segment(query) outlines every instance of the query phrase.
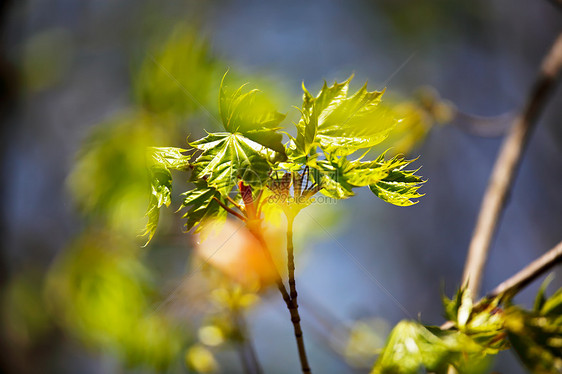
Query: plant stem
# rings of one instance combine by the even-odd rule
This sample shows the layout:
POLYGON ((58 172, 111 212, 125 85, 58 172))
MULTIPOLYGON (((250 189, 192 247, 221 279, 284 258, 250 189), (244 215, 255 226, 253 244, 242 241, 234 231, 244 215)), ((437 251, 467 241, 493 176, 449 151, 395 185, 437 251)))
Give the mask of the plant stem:
POLYGON ((296 289, 294 256, 293 237, 293 229, 294 215, 290 214, 286 214, 288 223, 287 230, 287 242, 288 270, 290 297, 290 303, 285 300, 290 313, 294 329, 295 337, 297 344, 302 371, 304 373, 311 373, 305 348, 303 334, 300 324, 301 321, 298 309, 298 304, 297 300, 298 294, 296 289))
POLYGON ((229 213, 230 213, 238 218, 243 221, 246 221, 246 217, 243 216, 237 212, 230 208, 226 205, 220 201, 221 200, 213 196, 213 198, 223 209, 229 213))
POLYGON ((500 284, 495 289, 488 293, 487 297, 492 298, 502 294, 518 292, 542 274, 550 269, 562 261, 562 241, 553 248, 531 263, 514 275, 500 284))
MULTIPOLYGON (((299 353, 299 358, 301 363, 302 373, 311 373, 304 345, 303 335, 300 323, 300 317, 296 303, 290 296, 284 284, 280 274, 277 271, 276 282, 277 286, 288 309, 289 310, 294 329, 295 336, 299 353)), ((267 258, 271 265, 276 269, 276 266, 265 241, 260 232, 254 229, 250 229, 250 231, 258 240, 262 245, 267 258)), ((292 247, 292 232, 291 230, 290 241, 292 247)), ((294 281, 294 271, 293 273, 293 283, 294 281)), ((296 287, 295 292, 296 294, 296 287)))
POLYGON ((544 59, 538 77, 531 90, 522 113, 516 118, 501 149, 493 170, 481 207, 470 245, 463 276, 463 283, 469 287, 475 300, 477 299, 482 279, 482 275, 492 240, 497 227, 514 179, 520 164, 521 158, 535 123, 545 104, 553 88, 562 68, 562 34, 560 34, 544 59))
POLYGON ((239 351, 241 360, 244 368, 245 372, 249 374, 262 374, 263 371, 259 362, 251 339, 249 330, 247 326, 244 318, 241 312, 237 310, 232 311, 233 318, 239 332, 241 338, 239 351))

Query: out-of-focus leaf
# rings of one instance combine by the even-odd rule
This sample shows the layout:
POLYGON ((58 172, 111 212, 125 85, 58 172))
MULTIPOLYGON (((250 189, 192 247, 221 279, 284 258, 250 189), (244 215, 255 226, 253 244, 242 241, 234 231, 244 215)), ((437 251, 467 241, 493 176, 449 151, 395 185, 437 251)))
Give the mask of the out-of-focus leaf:
POLYGON ((348 326, 335 327, 332 336, 331 342, 332 346, 344 356, 347 363, 354 367, 367 369, 372 368, 374 359, 381 352, 390 329, 388 322, 379 318, 369 318, 354 321, 352 325, 348 326))
MULTIPOLYGON (((133 83, 137 100, 140 105, 154 113, 184 116, 198 110, 208 111, 214 103, 210 98, 210 87, 216 72, 216 62, 210 53, 208 43, 200 38, 195 30, 179 26, 164 44, 160 43, 157 50, 148 55, 133 78, 133 83)), ((216 114, 215 110, 210 110, 216 114)))
POLYGON ((254 89, 244 93, 244 85, 235 91, 229 90, 224 84, 225 75, 221 84, 219 100, 220 115, 225 129, 231 133, 240 133, 249 139, 265 147, 273 150, 278 153, 279 159, 285 159, 285 149, 282 143, 282 135, 276 131, 280 129, 280 123, 285 119, 286 115, 277 112, 271 103, 260 90, 254 89))
POLYGON ((275 152, 249 139, 238 133, 212 133, 199 140, 189 144, 203 153, 194 161, 195 174, 198 179, 205 180, 208 186, 214 188, 224 196, 228 195, 240 179, 250 186, 260 188, 264 186, 271 168, 268 160, 275 157, 275 152))
POLYGON ((162 372, 180 354, 185 337, 182 332, 161 314, 156 313, 148 296, 153 293, 149 272, 144 266, 138 256, 138 247, 130 242, 119 239, 107 232, 89 231, 84 234, 66 251, 57 260, 50 270, 47 281, 46 293, 52 313, 57 316, 57 320, 67 332, 89 346, 110 351, 131 365, 146 366, 162 372))
POLYGON ((515 351, 524 365, 528 368, 530 372, 538 374, 557 373, 562 372, 562 314, 550 314, 551 310, 546 314, 534 312, 527 312, 515 307, 510 307, 506 312, 506 316, 505 327, 512 347, 515 351))
POLYGON ((42 292, 43 275, 36 271, 28 270, 13 276, 3 289, 0 298, 0 302, 2 306, 0 313, 0 325, 4 334, 7 338, 11 345, 20 349, 31 348, 38 342, 45 338, 50 331, 54 326, 51 317, 45 311, 45 301, 42 292))
POLYGON ((68 184, 78 208, 87 218, 94 219, 115 230, 131 236, 136 236, 145 224, 144 217, 147 202, 151 189, 151 177, 146 152, 147 148, 156 144, 165 144, 171 141, 167 130, 153 126, 151 117, 141 113, 136 113, 117 117, 96 127, 79 152, 75 165, 68 180, 68 184))
POLYGON ((213 373, 218 370, 219 366, 212 352, 203 346, 198 344, 193 346, 188 349, 185 356, 186 364, 190 369, 198 373, 213 373))
POLYGON ((510 343, 523 363, 531 372, 541 374, 562 372, 562 289, 557 290, 550 298, 545 298, 545 290, 551 278, 547 278, 538 293, 534 311, 528 312, 514 306, 507 309, 505 327, 507 331, 510 343))
POLYGON ((549 274, 543 282, 540 287, 535 298, 534 306, 533 310, 536 312, 540 312, 544 305, 547 299, 546 294, 545 296, 546 289, 552 280, 553 278, 553 274, 549 274))
POLYGON ((540 314, 548 316, 562 316, 562 288, 560 288, 549 298, 545 300, 543 304, 540 309, 540 314))
POLYGON ((405 99, 398 97, 390 97, 384 104, 390 106, 400 120, 390 133, 387 138, 375 148, 381 151, 388 149, 391 155, 405 154, 409 155, 424 141, 431 129, 438 125, 442 125, 452 121, 456 114, 456 110, 453 104, 448 101, 442 99, 434 88, 430 87, 421 87, 414 93, 413 97, 405 99))
POLYGON ((227 212, 222 208, 217 200, 223 201, 221 195, 216 189, 209 187, 203 182, 196 183, 196 188, 183 193, 184 199, 183 198, 182 208, 188 208, 188 211, 184 214, 182 218, 187 219, 186 225, 186 231, 190 230, 195 226, 207 220, 220 221, 226 219, 227 212))
POLYGON ((366 84, 352 96, 347 97, 349 85, 351 78, 342 83, 335 82, 330 88, 325 82, 320 92, 316 97, 312 96, 303 85, 303 106, 301 110, 302 116, 297 126, 297 136, 295 140, 295 145, 299 154, 308 155, 315 146, 319 146, 326 152, 341 156, 350 154, 359 149, 372 147, 384 140, 397 121, 395 115, 389 108, 379 105, 383 92, 368 92, 366 84))
POLYGON ((449 365, 453 365, 459 373, 477 373, 482 372, 486 369, 487 363, 486 356, 481 346, 474 342, 471 338, 459 331, 443 331, 437 327, 427 327, 412 321, 402 321, 394 328, 389 337, 385 347, 378 359, 372 371, 373 374, 410 374, 426 372, 446 373, 449 365))

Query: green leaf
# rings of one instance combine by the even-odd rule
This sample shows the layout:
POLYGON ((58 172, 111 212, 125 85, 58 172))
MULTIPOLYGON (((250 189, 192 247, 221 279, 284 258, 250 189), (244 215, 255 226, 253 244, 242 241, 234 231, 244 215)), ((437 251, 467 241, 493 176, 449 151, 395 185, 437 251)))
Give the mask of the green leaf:
POLYGON ((208 108, 212 113, 216 113, 215 103, 211 96, 211 86, 215 81, 217 62, 210 52, 209 43, 198 35, 197 31, 186 27, 177 27, 166 41, 155 41, 155 45, 133 76, 133 85, 136 102, 152 113, 185 117, 203 108, 208 108))
POLYGON ((412 189, 417 190, 419 186, 423 182, 420 177, 414 175, 415 171, 403 171, 404 167, 413 161, 398 157, 385 161, 384 154, 372 161, 348 160, 346 156, 330 156, 329 159, 320 160, 316 159, 309 159, 308 164, 311 169, 313 180, 322 186, 322 193, 330 197, 338 199, 343 199, 348 198, 354 195, 352 189, 358 187, 375 185, 381 182, 392 182, 392 178, 398 173, 403 175, 409 173, 408 177, 409 189, 403 191, 399 190, 394 198, 391 202, 399 201, 400 194, 403 193, 409 198, 419 197, 423 195, 416 194, 412 194, 412 189))
POLYGON ((186 170, 190 165, 191 156, 186 156, 181 153, 189 151, 184 149, 173 147, 150 147, 149 150, 150 161, 152 166, 163 168, 170 170, 186 170))
POLYGON ((449 365, 453 365, 460 373, 468 373, 483 372, 486 365, 485 354, 480 346, 473 341, 469 336, 457 331, 443 331, 437 327, 425 326, 413 321, 401 321, 392 331, 384 348, 373 369, 371 374, 401 373, 406 374, 430 371, 438 373, 446 373, 449 365))
POLYGON ((260 90, 254 89, 244 93, 244 85, 235 91, 228 90, 224 83, 226 73, 221 84, 219 102, 220 114, 225 130, 231 133, 240 133, 249 139, 261 145, 277 152, 280 159, 286 159, 285 153, 285 149, 282 143, 282 135, 276 131, 280 129, 280 124, 287 116, 276 111, 271 103, 260 90))
POLYGON ((181 217, 187 220, 185 227, 187 232, 195 226, 199 225, 206 220, 213 219, 220 221, 226 218, 227 212, 222 208, 217 200, 225 203, 220 194, 216 189, 208 187, 205 183, 201 182, 196 184, 196 188, 183 193, 184 199, 180 209, 186 208, 189 210, 181 217))
POLYGON ((195 175, 197 179, 205 180, 208 186, 215 188, 224 196, 228 194, 240 179, 248 185, 259 188, 265 185, 271 167, 268 160, 275 157, 275 152, 237 133, 212 133, 190 145, 203 152, 195 161, 195 175))
POLYGON ((340 85, 336 82, 329 88, 325 82, 318 96, 314 97, 304 87, 303 104, 301 111, 302 115, 297 127, 297 137, 294 143, 299 154, 308 155, 315 146, 320 146, 326 153, 333 153, 340 156, 350 154, 359 149, 372 147, 385 139, 397 122, 393 113, 389 108, 379 105, 383 92, 374 91, 368 92, 366 84, 352 96, 347 97, 348 90, 351 77, 340 85))
POLYGON ((163 168, 153 168, 151 171, 151 176, 152 180, 151 185, 151 194, 148 208, 146 214, 148 221, 144 230, 141 236, 148 236, 145 246, 150 242, 154 235, 159 222, 160 208, 164 205, 168 207, 171 202, 172 178, 170 171, 163 168))
POLYGON ((141 236, 149 236, 145 245, 150 242, 154 235, 159 221, 160 209, 164 204, 167 208, 171 203, 172 180, 171 169, 182 170, 187 169, 190 165, 191 156, 181 154, 187 150, 171 147, 150 147, 148 151, 149 153, 149 165, 151 184, 151 194, 146 214, 148 221, 144 230, 141 236))
POLYGON ((337 199, 345 199, 355 195, 352 190, 355 186, 349 183, 347 176, 348 171, 349 173, 350 163, 343 156, 342 158, 330 160, 315 160, 310 162, 310 170, 311 179, 322 187, 321 192, 325 195, 337 199))
MULTIPOLYGON (((546 314, 535 312, 527 312, 515 307, 511 307, 506 312, 506 319, 505 326, 511 346, 517 354, 524 365, 533 373, 542 374, 562 372, 562 315, 558 314, 551 314, 552 309, 548 308, 546 314)), ((560 301, 555 300, 552 304, 560 306, 560 301)), ((556 296, 557 299, 562 299, 560 296, 556 296)))
POLYGON ((419 201, 413 200, 424 196, 417 192, 424 182, 419 175, 414 175, 418 170, 407 170, 403 169, 414 160, 405 160, 402 156, 397 156, 387 161, 383 162, 383 167, 389 170, 388 175, 380 181, 369 186, 371 190, 376 196, 389 203, 400 206, 408 206, 416 204, 419 201))
POLYGON ((442 302, 444 309, 445 318, 449 321, 456 322, 457 320, 458 310, 460 307, 466 287, 463 287, 457 291, 454 297, 450 300, 444 293, 442 296, 442 302))
POLYGON ((556 316, 562 316, 562 288, 560 288, 549 298, 545 300, 540 310, 541 315, 556 316))
POLYGON ((443 295, 443 301, 446 318, 454 323, 455 328, 466 334, 483 347, 487 353, 495 354, 498 350, 507 349, 507 344, 504 337, 504 324, 505 316, 502 309, 499 306, 501 298, 487 299, 482 299, 479 303, 473 304, 471 295, 467 287, 460 288, 453 299, 449 299, 443 295))

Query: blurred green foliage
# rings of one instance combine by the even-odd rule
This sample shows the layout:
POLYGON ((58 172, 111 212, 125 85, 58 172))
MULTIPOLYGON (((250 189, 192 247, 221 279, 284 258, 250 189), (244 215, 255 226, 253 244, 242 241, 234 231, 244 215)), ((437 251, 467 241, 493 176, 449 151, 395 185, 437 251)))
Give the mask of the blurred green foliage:
POLYGON ((506 320, 505 325, 509 339, 513 348, 524 365, 533 373, 542 374, 562 372, 562 289, 558 289, 550 298, 545 297, 544 293, 548 279, 539 292, 536 301, 534 311, 525 311, 516 307, 506 309, 506 320))
POLYGON ((400 120, 393 130, 385 140, 376 147, 376 150, 381 151, 388 150, 389 154, 394 155, 403 154, 410 155, 421 145, 429 133, 435 126, 444 125, 451 122, 454 118, 456 114, 456 107, 450 102, 441 98, 435 89, 427 86, 417 89, 411 97, 405 98, 398 95, 391 96, 386 104, 391 106, 400 120))
POLYGON ((140 112, 125 115, 113 119, 102 125, 96 127, 80 151, 75 167, 68 180, 70 189, 77 205, 86 218, 93 219, 118 232, 133 236, 138 235, 144 224, 144 214, 150 190, 150 183, 146 152, 147 147, 170 140, 167 130, 167 122, 162 126, 147 114, 140 112))
POLYGON ((48 332, 52 330, 52 320, 49 315, 45 313, 44 303, 44 299, 41 286, 42 278, 38 271, 28 270, 21 273, 16 277, 11 280, 2 294, 2 299, 0 300, 1 310, 0 320, 12 344, 22 347, 28 347, 45 337, 48 332))
POLYGON ((60 318, 61 325, 87 345, 104 351, 117 352, 129 365, 144 365, 162 371, 177 357, 185 343, 187 334, 151 307, 150 296, 154 291, 148 270, 143 264, 138 252, 138 248, 126 240, 118 239, 108 232, 92 231, 85 233, 79 238, 60 256, 52 267, 48 276, 46 293, 52 313, 60 318))
POLYGON ((139 106, 153 113, 177 116, 186 116, 204 108, 216 108, 215 96, 209 94, 213 91, 209 88, 217 85, 212 83, 216 78, 218 62, 210 53, 209 44, 199 36, 198 32, 185 26, 178 26, 162 46, 157 46, 149 53, 133 76, 133 82, 134 96, 139 106))

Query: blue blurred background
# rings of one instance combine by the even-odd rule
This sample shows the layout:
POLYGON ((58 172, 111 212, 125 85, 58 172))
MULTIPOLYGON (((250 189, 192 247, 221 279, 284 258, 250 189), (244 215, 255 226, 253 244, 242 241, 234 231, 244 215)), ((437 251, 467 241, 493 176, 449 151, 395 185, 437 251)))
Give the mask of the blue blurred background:
MULTIPOLYGON (((387 96, 396 102, 414 100, 421 87, 453 112, 446 120, 425 119, 427 135, 409 150, 427 181, 422 190, 426 195, 413 207, 401 208, 386 204, 364 189, 354 199, 316 206, 297 220, 297 272, 304 329, 313 369, 320 373, 368 372, 387 333, 402 318, 442 324, 441 291, 451 295, 458 286, 480 202, 509 117, 521 108, 543 56, 562 28, 562 12, 546 0, 479 0, 277 1, 101 0, 5 0, 1 6, 0 73, 1 77, 2 233, 0 272, 2 303, 0 371, 8 373, 242 372, 235 347, 208 336, 211 331, 227 340, 228 334, 200 326, 221 326, 204 296, 213 287, 202 272, 194 270, 190 234, 181 234, 181 220, 172 213, 180 203, 161 213, 162 226, 147 249, 133 234, 144 213, 144 185, 133 184, 144 177, 134 171, 135 161, 124 154, 128 148, 161 145, 185 147, 185 136, 218 129, 214 117, 220 79, 228 68, 238 81, 250 81, 272 96, 278 110, 289 115, 286 124, 298 119, 302 81, 314 93, 324 81, 342 81, 355 72, 355 88, 368 79, 370 89, 387 88, 387 96)), ((534 132, 498 232, 485 272, 483 288, 488 291, 562 239, 562 90, 557 89, 534 132)), ((288 314, 274 289, 247 308, 246 319, 259 357, 266 373, 296 372, 298 365, 288 314)), ((503 373, 523 372, 510 352, 501 353, 490 368, 503 373)), ((540 280, 516 297, 517 302, 530 307, 540 280)), ((548 289, 562 286, 559 278, 548 289)))

